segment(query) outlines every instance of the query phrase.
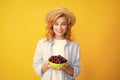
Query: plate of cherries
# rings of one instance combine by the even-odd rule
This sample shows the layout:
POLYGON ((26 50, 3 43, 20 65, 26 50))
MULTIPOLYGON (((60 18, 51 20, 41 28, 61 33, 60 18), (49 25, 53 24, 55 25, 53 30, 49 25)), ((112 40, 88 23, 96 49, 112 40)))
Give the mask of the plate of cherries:
POLYGON ((48 64, 52 67, 56 69, 61 68, 59 67, 64 67, 66 65, 67 61, 68 60, 63 57, 64 56, 58 55, 55 55, 51 56, 48 60, 48 64))

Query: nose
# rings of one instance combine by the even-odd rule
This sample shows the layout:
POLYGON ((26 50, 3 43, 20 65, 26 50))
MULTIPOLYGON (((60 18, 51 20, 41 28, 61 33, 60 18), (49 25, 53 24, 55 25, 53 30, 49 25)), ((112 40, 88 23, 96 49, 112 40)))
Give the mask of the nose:
POLYGON ((62 24, 59 24, 59 28, 62 28, 62 24))

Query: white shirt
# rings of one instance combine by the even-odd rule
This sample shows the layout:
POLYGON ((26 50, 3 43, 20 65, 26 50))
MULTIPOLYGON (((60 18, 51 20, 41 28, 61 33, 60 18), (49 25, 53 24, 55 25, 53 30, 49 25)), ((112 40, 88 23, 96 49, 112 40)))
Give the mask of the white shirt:
POLYGON ((56 40, 55 38, 54 43, 54 44, 52 48, 53 50, 53 55, 60 55, 64 57, 64 47, 66 43, 66 40, 56 40))
MULTIPOLYGON (((54 43, 54 44, 52 48, 53 50, 53 55, 60 55, 64 57, 64 47, 66 43, 66 40, 56 40, 55 38, 54 43)), ((62 80, 62 71, 60 70, 52 70, 52 80, 62 80)))
MULTIPOLYGON (((53 41, 49 40, 49 41, 45 38, 40 40, 39 40, 37 45, 36 48, 34 57, 33 62, 33 67, 35 71, 38 76, 41 76, 41 80, 52 80, 52 69, 47 70, 46 72, 42 72, 41 67, 42 69, 43 64, 47 62, 45 61, 48 61, 48 58, 52 55, 53 51, 52 53, 52 48, 54 44, 53 45, 53 41)), ((71 76, 65 72, 63 70, 62 75, 62 80, 74 80, 79 74, 81 70, 80 63, 80 48, 78 44, 76 42, 72 41, 67 41, 66 45, 64 47, 64 56, 67 60, 70 66, 72 66, 74 68, 74 72, 73 76, 71 76)))

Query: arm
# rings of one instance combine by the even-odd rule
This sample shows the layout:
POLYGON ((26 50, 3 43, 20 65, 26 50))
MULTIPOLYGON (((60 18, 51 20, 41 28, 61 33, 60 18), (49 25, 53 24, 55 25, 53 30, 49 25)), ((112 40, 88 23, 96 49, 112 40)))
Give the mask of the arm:
POLYGON ((43 54, 41 53, 43 53, 42 49, 43 50, 42 44, 43 46, 43 41, 39 41, 37 45, 34 57, 33 63, 33 67, 38 76, 42 76, 45 71, 43 70, 42 69, 42 68, 45 63, 43 60, 43 54))
POLYGON ((42 71, 43 73, 47 71, 50 67, 49 67, 47 62, 45 63, 44 63, 42 67, 42 71))
POLYGON ((73 76, 74 72, 74 68, 68 64, 66 64, 66 66, 61 68, 61 70, 63 70, 68 74, 71 76, 73 76))
POLYGON ((78 44, 74 46, 77 46, 75 47, 74 48, 73 54, 72 57, 72 62, 71 66, 73 67, 74 71, 74 73, 72 77, 71 76, 72 79, 76 78, 79 74, 81 69, 80 64, 80 48, 78 44))
POLYGON ((75 44, 72 50, 74 51, 72 51, 73 55, 72 53, 72 60, 71 58, 72 64, 68 65, 64 70, 68 75, 69 77, 73 79, 77 77, 80 72, 80 48, 78 44, 76 46, 75 44))

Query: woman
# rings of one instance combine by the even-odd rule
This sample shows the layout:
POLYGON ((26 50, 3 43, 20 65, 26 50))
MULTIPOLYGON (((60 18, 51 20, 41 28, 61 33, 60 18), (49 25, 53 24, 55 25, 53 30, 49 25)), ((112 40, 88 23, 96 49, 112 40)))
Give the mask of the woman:
POLYGON ((71 28, 75 23, 76 19, 74 15, 69 11, 65 8, 57 8, 48 13, 46 17, 46 21, 48 26, 47 27, 48 33, 46 34, 46 38, 39 40, 37 46, 35 53, 33 66, 35 70, 35 71, 38 75, 42 77, 42 80, 73 80, 77 77, 80 72, 80 49, 78 44, 71 39, 71 28), (53 55, 60 55, 66 58, 67 60, 67 64, 65 66, 58 69, 55 69, 51 67, 48 63, 48 59, 53 55))

